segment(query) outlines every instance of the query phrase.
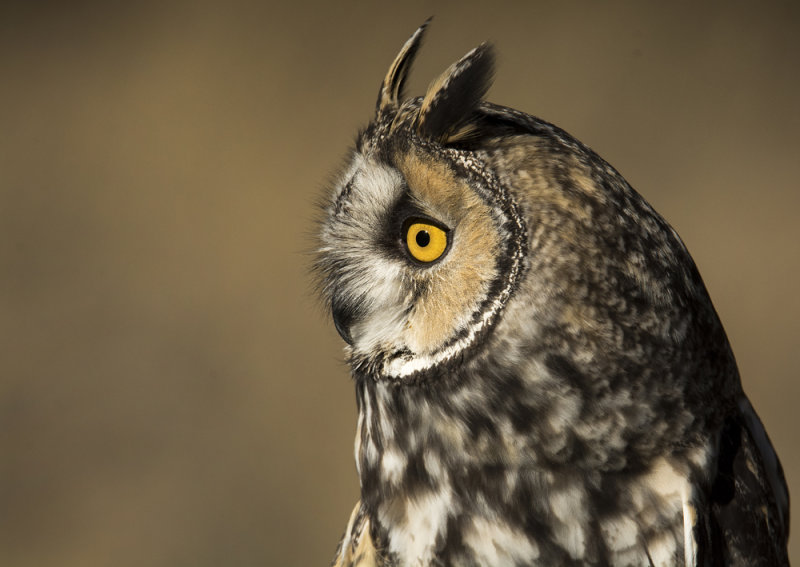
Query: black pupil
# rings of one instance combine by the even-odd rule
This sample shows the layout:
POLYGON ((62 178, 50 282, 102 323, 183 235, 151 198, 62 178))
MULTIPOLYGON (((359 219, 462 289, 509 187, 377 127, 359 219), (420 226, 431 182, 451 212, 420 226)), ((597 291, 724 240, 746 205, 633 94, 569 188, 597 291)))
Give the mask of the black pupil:
POLYGON ((429 233, 424 230, 420 230, 415 237, 416 242, 418 246, 423 248, 429 245, 431 239, 429 233))

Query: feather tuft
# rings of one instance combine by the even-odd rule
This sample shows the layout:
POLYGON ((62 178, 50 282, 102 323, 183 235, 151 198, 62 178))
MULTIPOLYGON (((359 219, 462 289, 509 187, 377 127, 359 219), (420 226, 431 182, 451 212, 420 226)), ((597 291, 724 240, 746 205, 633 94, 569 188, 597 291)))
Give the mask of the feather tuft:
POLYGON ((405 43, 391 65, 381 86, 377 103, 377 113, 380 114, 389 110, 398 108, 404 98, 404 87, 413 62, 420 47, 427 27, 433 18, 428 18, 405 43))
POLYGON ((475 111, 491 85, 495 59, 491 44, 484 43, 469 52, 450 67, 431 84, 422 102, 417 121, 417 133, 422 137, 446 144, 451 137, 460 138, 472 130, 470 123, 475 111))

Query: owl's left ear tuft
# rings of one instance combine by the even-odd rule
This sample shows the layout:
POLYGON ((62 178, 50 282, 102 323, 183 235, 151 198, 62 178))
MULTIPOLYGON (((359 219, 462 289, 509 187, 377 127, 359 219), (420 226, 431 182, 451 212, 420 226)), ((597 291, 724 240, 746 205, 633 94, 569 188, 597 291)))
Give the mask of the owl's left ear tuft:
POLYGON ((421 137, 444 143, 468 136, 471 129, 471 122, 474 116, 474 111, 483 99, 492 82, 495 58, 492 45, 484 43, 472 50, 451 66, 430 85, 421 105, 416 124, 417 132, 421 137))
POLYGON ((428 18, 405 43, 388 70, 380 89, 377 104, 377 114, 398 108, 404 99, 404 87, 412 64, 421 45, 427 27, 430 23, 432 18, 428 18))

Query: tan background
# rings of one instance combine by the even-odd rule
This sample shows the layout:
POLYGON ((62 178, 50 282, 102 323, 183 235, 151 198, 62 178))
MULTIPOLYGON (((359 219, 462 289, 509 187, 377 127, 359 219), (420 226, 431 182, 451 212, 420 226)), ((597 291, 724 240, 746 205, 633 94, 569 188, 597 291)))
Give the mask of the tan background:
MULTIPOLYGON (((315 201, 359 128, 369 119, 384 71, 405 39, 430 14, 437 15, 409 87, 417 95, 434 75, 484 38, 496 41, 500 66, 490 98, 554 121, 594 148, 624 174, 679 231, 696 258, 737 353, 745 384, 781 455, 793 492, 800 496, 799 344, 800 212, 800 11, 795 3, 566 3, 545 1, 502 5, 486 2, 327 3, 277 7, 266 3, 126 3, 21 2, 0 4, 0 503, 0 566, 187 566, 326 565, 358 492, 351 450, 355 420, 354 396, 334 329, 313 298, 306 269, 315 201)), ((795 564, 800 558, 797 533, 792 546, 795 564)))

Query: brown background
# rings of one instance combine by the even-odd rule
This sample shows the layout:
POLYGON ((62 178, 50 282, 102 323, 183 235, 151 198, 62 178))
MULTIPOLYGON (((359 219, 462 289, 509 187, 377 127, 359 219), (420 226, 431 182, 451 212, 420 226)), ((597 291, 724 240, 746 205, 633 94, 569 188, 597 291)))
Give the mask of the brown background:
MULTIPOLYGON (((435 74, 483 39, 496 41, 500 64, 491 100, 537 114, 564 127, 606 157, 679 231, 697 260, 736 351, 746 388, 766 423, 796 495, 800 495, 798 428, 800 187, 800 12, 796 3, 566 2, 503 4, 482 2, 323 3, 286 6, 240 2, 213 4, 24 2, 0 4, 0 452, 0 566, 187 566, 326 565, 358 493, 352 451, 355 416, 353 393, 334 330, 313 297, 306 268, 315 201, 359 128, 370 118, 381 78, 400 45, 429 14, 436 16, 409 87, 418 95, 435 74)), ((800 536, 791 545, 795 563, 800 561, 800 536)))

